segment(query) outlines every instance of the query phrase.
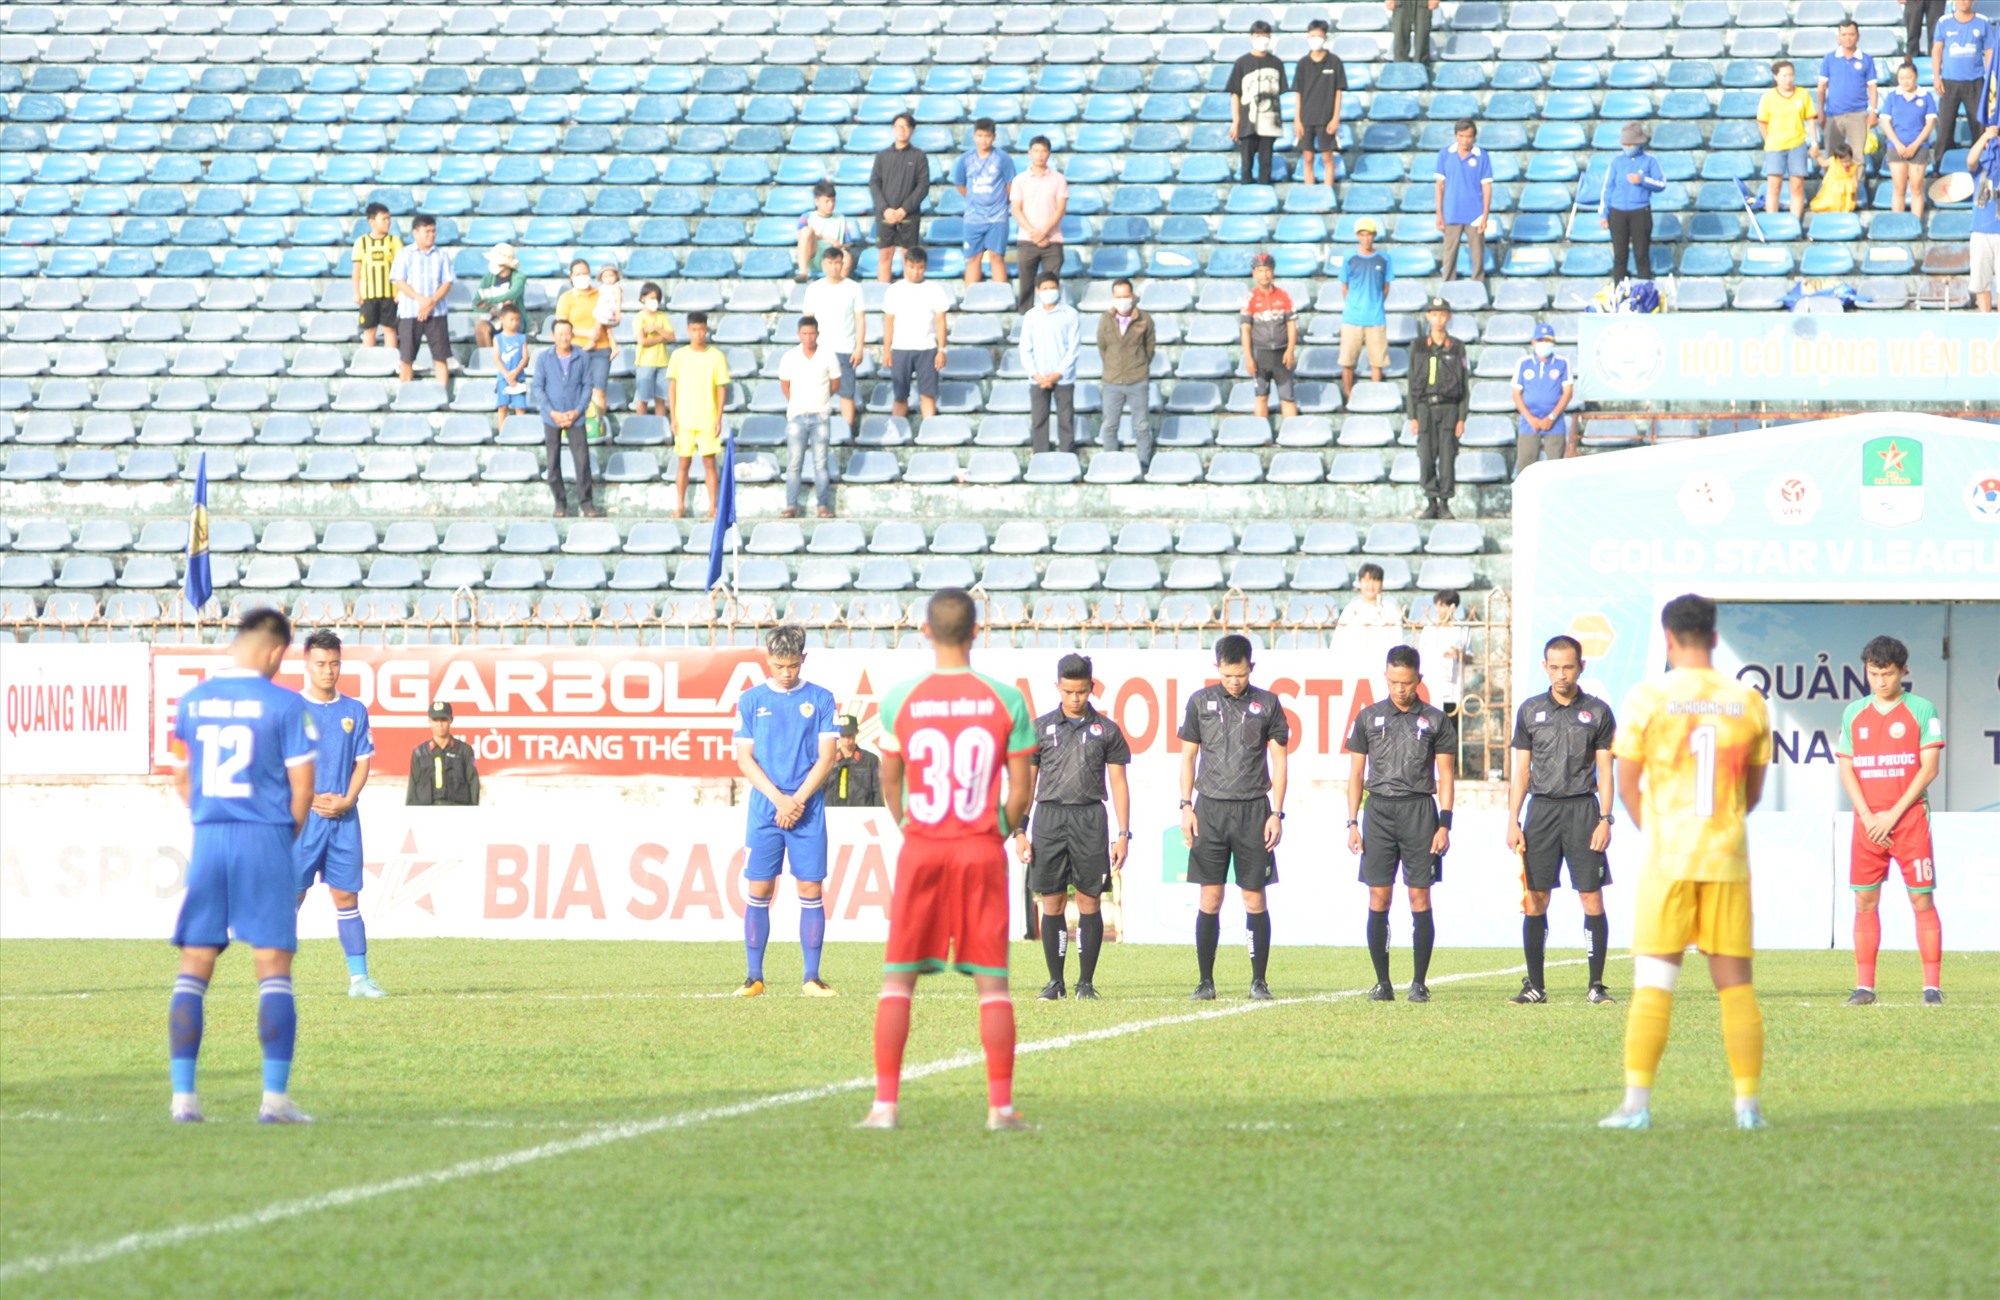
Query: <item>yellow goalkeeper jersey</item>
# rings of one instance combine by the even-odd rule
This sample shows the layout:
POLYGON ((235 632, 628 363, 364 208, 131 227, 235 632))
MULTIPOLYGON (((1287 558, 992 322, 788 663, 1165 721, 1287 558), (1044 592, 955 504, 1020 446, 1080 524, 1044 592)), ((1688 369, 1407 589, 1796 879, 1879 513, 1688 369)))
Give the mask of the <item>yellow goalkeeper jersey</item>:
POLYGON ((1712 669, 1676 669, 1632 689, 1620 713, 1614 756, 1643 764, 1643 833, 1646 845, 1645 868, 1671 880, 1739 882, 1748 880, 1745 777, 1750 769, 1770 763, 1772 743, 1765 700, 1755 690, 1712 669))

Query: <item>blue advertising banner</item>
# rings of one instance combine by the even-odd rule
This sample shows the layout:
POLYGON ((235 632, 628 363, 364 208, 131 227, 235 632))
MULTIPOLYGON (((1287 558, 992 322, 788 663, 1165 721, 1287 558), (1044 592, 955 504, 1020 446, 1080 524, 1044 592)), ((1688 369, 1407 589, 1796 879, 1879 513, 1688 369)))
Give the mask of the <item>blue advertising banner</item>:
POLYGON ((1666 313, 1648 314, 1584 314, 1580 319, 1580 393, 1597 402, 1717 403, 1747 401, 1882 401, 1897 392, 1920 391, 1925 402, 1968 401, 1986 408, 2000 399, 2000 315, 1969 313, 1859 312, 1838 315, 1761 313, 1666 313))

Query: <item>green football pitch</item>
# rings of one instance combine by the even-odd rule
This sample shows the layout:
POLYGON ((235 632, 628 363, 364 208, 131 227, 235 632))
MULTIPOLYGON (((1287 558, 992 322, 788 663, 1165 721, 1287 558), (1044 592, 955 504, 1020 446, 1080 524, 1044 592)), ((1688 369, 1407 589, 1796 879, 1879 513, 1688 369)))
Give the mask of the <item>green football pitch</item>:
MULTIPOLYGON (((1017 1101, 1034 1132, 987 1134, 972 990, 956 976, 927 980, 918 998, 899 1133, 854 1131, 869 1099, 875 946, 833 945, 826 961, 839 1001, 799 998, 796 947, 773 945, 774 993, 748 1003, 723 996, 741 977, 736 946, 414 940, 380 944, 372 957, 389 999, 350 1002, 336 945, 308 943, 297 964, 301 1027, 293 1096, 320 1121, 309 1129, 258 1128, 254 988, 246 955, 227 955, 209 998, 201 1082, 207 1125, 169 1125, 164 1045, 173 953, 158 943, 12 941, 0 946, 0 1294, 30 1296, 1034 1295, 1991 1296, 2000 1274, 2000 955, 1947 955, 1944 1008, 1919 1007, 1914 954, 1884 955, 1881 1006, 1841 1008, 1853 971, 1845 953, 1774 953, 1757 964, 1769 1040, 1765 1099, 1771 1132, 1734 1132, 1715 998, 1696 963, 1683 981, 1650 1133, 1602 1133, 1592 1125, 1618 1101, 1623 1008, 1586 1006, 1580 965, 1551 969, 1552 1004, 1516 1008, 1517 953, 1441 949, 1429 1006, 1368 1004, 1362 950, 1277 948, 1271 973, 1280 1002, 1249 1004, 1241 948, 1223 953, 1220 1003, 1192 1006, 1189 951, 1112 947, 1099 971, 1101 1002, 1039 1004, 1040 945, 1019 945, 1017 1101)), ((1609 981, 1623 999, 1630 964, 1614 959, 1609 981)))

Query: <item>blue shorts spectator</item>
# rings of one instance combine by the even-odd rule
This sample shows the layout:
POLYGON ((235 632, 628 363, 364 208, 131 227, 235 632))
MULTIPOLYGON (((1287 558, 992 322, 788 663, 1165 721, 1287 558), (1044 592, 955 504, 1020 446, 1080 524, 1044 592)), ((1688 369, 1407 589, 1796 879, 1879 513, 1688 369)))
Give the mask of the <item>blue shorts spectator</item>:
POLYGON ((892 389, 895 402, 907 402, 913 382, 919 396, 935 400, 938 392, 939 373, 935 360, 935 349, 926 348, 909 350, 893 349, 891 353, 892 365, 892 389))
POLYGON ((1004 258, 1009 244, 1009 223, 1005 219, 994 223, 976 225, 968 221, 963 225, 963 245, 965 256, 969 261, 989 252, 1004 258))
POLYGON ((857 375, 850 353, 839 353, 836 358, 841 376, 840 398, 852 401, 858 400, 857 375))
POLYGON ((1768 177, 1806 177, 1808 173, 1808 147, 1805 142, 1786 150, 1768 150, 1764 152, 1765 166, 1764 174, 1768 177))
POLYGON ((636 368, 634 398, 635 402, 666 402, 666 367, 645 366, 636 368))
POLYGON ((527 385, 527 376, 523 374, 522 381, 523 391, 516 393, 508 392, 509 382, 505 376, 497 376, 495 384, 495 400, 497 408, 525 411, 529 408, 527 385))
POLYGON ((604 390, 607 386, 612 360, 611 349, 584 350, 582 354, 587 363, 590 387, 595 390, 604 390))

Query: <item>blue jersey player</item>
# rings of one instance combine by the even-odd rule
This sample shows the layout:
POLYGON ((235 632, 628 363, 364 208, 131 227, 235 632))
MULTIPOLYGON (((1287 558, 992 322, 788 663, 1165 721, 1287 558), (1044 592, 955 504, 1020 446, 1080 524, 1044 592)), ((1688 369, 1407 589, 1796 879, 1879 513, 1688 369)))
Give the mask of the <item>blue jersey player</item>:
POLYGON ((312 633, 305 641, 307 688, 302 694, 318 733, 315 791, 306 825, 295 847, 298 899, 301 904, 316 879, 324 879, 335 906, 338 932, 350 976, 349 997, 378 998, 386 994, 368 971, 366 935, 357 897, 363 885, 362 835, 356 806, 369 777, 373 748, 366 708, 358 700, 338 694, 338 684, 342 669, 341 643, 336 633, 323 629, 312 633))
POLYGON ((173 734, 177 789, 190 809, 193 831, 186 892, 172 941, 183 953, 170 1007, 171 1115, 177 1123, 203 1120, 195 1089, 205 993, 219 955, 234 939, 251 945, 260 986, 258 1032, 263 1050, 262 1123, 309 1123, 287 1095, 296 1031, 296 1015, 290 973, 297 942, 293 844, 313 798, 316 743, 313 720, 301 697, 272 683, 292 639, 290 621, 279 610, 257 609, 243 616, 229 651, 232 665, 190 689, 179 702, 173 734))
POLYGON ((804 995, 811 997, 837 996, 820 977, 819 965, 826 927, 822 893, 828 867, 823 786, 833 767, 838 729, 836 704, 829 690, 801 681, 805 636, 801 626, 785 625, 773 629, 765 639, 770 680, 742 694, 735 742, 739 768, 754 788, 749 801, 745 874, 748 892, 744 934, 749 971, 736 996, 755 997, 764 993, 763 959, 770 932, 769 910, 783 866, 789 861, 801 903, 800 937, 804 954, 804 995))

